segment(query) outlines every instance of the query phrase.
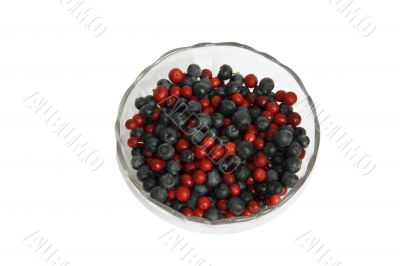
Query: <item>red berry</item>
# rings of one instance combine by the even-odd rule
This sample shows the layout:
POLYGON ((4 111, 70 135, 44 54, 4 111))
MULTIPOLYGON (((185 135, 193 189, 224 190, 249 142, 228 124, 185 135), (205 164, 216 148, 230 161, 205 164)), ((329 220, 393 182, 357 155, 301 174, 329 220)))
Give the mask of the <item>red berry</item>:
POLYGON ((256 105, 261 108, 264 108, 268 101, 268 97, 265 95, 260 95, 262 96, 258 96, 256 100, 256 105))
POLYGON ((246 98, 249 103, 252 104, 255 102, 256 98, 256 97, 255 93, 251 92, 247 94, 246 98))
POLYGON ((266 180, 267 175, 266 171, 262 168, 259 168, 255 169, 255 170, 253 174, 254 179, 258 182, 262 182, 266 180))
POLYGON ((282 191, 281 196, 283 196, 287 193, 288 189, 287 187, 283 185, 282 187, 282 191))
POLYGON ((125 127, 130 130, 136 129, 138 126, 136 122, 135 123, 134 119, 128 119, 125 124, 125 127))
POLYGON ((137 114, 133 116, 133 119, 139 127, 143 126, 145 122, 143 116, 141 114, 137 114))
POLYGON ((249 209, 245 209, 241 214, 243 216, 251 216, 253 214, 249 209))
POLYGON ((290 106, 295 104, 297 101, 297 95, 293 92, 287 92, 285 95, 283 100, 285 104, 290 106))
POLYGON ((184 166, 184 169, 186 173, 193 173, 196 169, 196 167, 194 163, 192 162, 188 162, 190 163, 186 163, 184 166))
POLYGON ((273 114, 272 113, 268 111, 265 111, 261 114, 268 119, 270 121, 272 121, 273 117, 273 114))
POLYGON ((168 194, 168 199, 171 200, 175 199, 175 190, 171 189, 170 191, 169 189, 167 196, 168 194))
POLYGON ((257 213, 260 209, 260 206, 258 202, 254 200, 251 200, 248 204, 248 208, 251 213, 253 214, 257 213))
POLYGON ((153 97, 156 102, 160 102, 166 99, 168 95, 168 90, 167 88, 163 86, 160 86, 153 90, 153 97))
POLYGON ((169 73, 169 79, 174 83, 178 83, 182 82, 185 76, 185 74, 178 68, 173 68, 169 73))
POLYGON ((236 144, 232 142, 227 142, 224 147, 226 155, 227 154, 236 154, 236 144))
POLYGON ((254 88, 257 84, 258 82, 257 77, 253 74, 249 74, 245 76, 244 81, 245 85, 250 88, 254 88))
POLYGON ((201 196, 198 200, 197 204, 198 208, 202 210, 206 210, 210 207, 211 203, 210 199, 206 196, 201 196))
POLYGON ((196 170, 193 174, 193 177, 194 183, 199 185, 203 184, 206 180, 206 173, 204 171, 200 170, 196 170))
POLYGON ((204 211, 198 208, 197 207, 194 211, 193 209, 193 216, 198 217, 203 217, 204 212, 202 212, 204 211))
POLYGON ((192 89, 191 87, 186 85, 186 86, 183 87, 181 91, 181 95, 186 98, 190 98, 192 95, 192 89))
POLYGON ((252 133, 245 133, 243 137, 243 140, 250 142, 251 142, 255 141, 256 137, 256 135, 252 133))
POLYGON ((148 134, 153 133, 154 129, 154 125, 150 124, 148 124, 146 125, 144 131, 145 129, 145 133, 150 133, 148 134))
POLYGON ((265 144, 264 139, 259 136, 260 137, 256 139, 253 144, 256 149, 258 150, 262 150, 264 148, 265 144))
POLYGON ((223 175, 223 179, 224 183, 228 184, 226 185, 231 185, 235 183, 236 182, 236 178, 234 174, 230 173, 227 173, 223 175))
POLYGON ((175 192, 176 197, 179 201, 184 202, 188 201, 190 197, 191 193, 188 187, 182 186, 181 186, 177 188, 175 192))
POLYGON ((244 99, 243 95, 240 93, 236 93, 231 96, 231 100, 237 105, 241 105, 243 103, 244 99))
POLYGON ((187 207, 186 207, 182 210, 182 214, 189 217, 192 216, 193 216, 193 210, 191 208, 187 207))
POLYGON ((237 183, 230 185, 230 195, 233 197, 235 197, 239 195, 241 190, 239 184, 235 184, 237 183))
POLYGON ((224 218, 228 219, 231 218, 235 217, 235 214, 231 213, 232 212, 227 212, 224 216, 224 218))
POLYGON ((133 136, 129 138, 127 142, 128 146, 132 148, 134 148, 138 147, 138 143, 139 139, 135 136, 133 136))
POLYGON ((224 147, 220 144, 216 144, 218 145, 214 145, 210 150, 209 154, 211 158, 215 161, 216 161, 221 158, 224 154, 225 152, 224 147))
POLYGON ((274 121, 277 125, 281 126, 286 124, 286 117, 285 115, 281 113, 277 113, 274 117, 274 121))
POLYGON ((217 95, 215 95, 211 97, 211 102, 212 106, 217 107, 218 107, 222 99, 221 96, 217 95))
POLYGON ((294 112, 290 113, 287 117, 287 123, 291 125, 293 127, 294 127, 298 126, 301 122, 301 117, 297 112, 294 112))
POLYGON ((279 195, 275 194, 273 195, 266 200, 265 203, 268 206, 274 206, 278 204, 281 200, 281 197, 279 195))
POLYGON ((214 89, 215 88, 219 87, 221 82, 219 78, 218 77, 214 77, 209 81, 211 81, 211 85, 214 89))
POLYGON ((248 185, 249 186, 254 184, 255 182, 254 178, 252 177, 248 177, 246 180, 246 185, 248 185))
POLYGON ((201 78, 206 78, 210 79, 212 78, 212 74, 211 70, 207 69, 203 69, 201 74, 201 78))
POLYGON ((275 102, 268 102, 266 106, 266 110, 272 113, 272 114, 276 114, 279 110, 279 105, 275 102))
POLYGON ((200 161, 200 169, 205 172, 208 172, 212 170, 213 168, 213 164, 209 159, 205 158, 200 161))
POLYGON ((207 148, 213 145, 215 141, 215 137, 209 136, 207 136, 202 140, 201 145, 202 143, 202 147, 207 148))
POLYGON ((275 99, 276 101, 283 102, 284 100, 284 98, 286 94, 286 92, 282 90, 278 90, 275 94, 275 99))
POLYGON ((153 112, 151 116, 150 117, 152 121, 157 121, 159 118, 161 114, 161 109, 157 107, 156 107, 153 112))
POLYGON ((175 148, 177 152, 180 152, 184 150, 189 149, 190 146, 188 141, 185 139, 178 139, 178 140, 175 145, 175 148))
POLYGON ((205 108, 210 106, 210 101, 208 99, 204 98, 199 101, 202 108, 205 108))
POLYGON ((228 208, 228 201, 224 199, 221 199, 217 201, 217 207, 216 205, 217 209, 218 209, 222 211, 226 211, 228 208))
POLYGON ((172 88, 171 86, 170 92, 169 90, 170 95, 177 96, 175 97, 180 97, 181 93, 181 88, 178 86, 173 86, 172 88))
POLYGON ((227 118, 224 118, 224 127, 226 127, 230 125, 231 123, 232 125, 232 123, 231 119, 227 118))
POLYGON ((150 165, 151 169, 155 172, 158 172, 165 168, 165 161, 158 159, 152 159, 150 163, 150 165))
POLYGON ((206 157, 207 153, 207 152, 205 148, 201 146, 197 146, 194 151, 194 156, 199 159, 202 159, 206 157))
POLYGON ((190 188, 191 187, 195 184, 194 183, 191 175, 187 174, 183 174, 180 179, 180 182, 182 186, 185 186, 190 188))
POLYGON ((255 167, 262 168, 266 166, 268 162, 268 157, 262 152, 258 152, 253 158, 253 163, 255 167))
POLYGON ((304 149, 300 152, 302 153, 297 157, 300 159, 304 159, 306 152, 304 149))
POLYGON ((209 107, 206 107, 202 109, 202 113, 206 113, 206 114, 210 115, 214 113, 214 108, 211 106, 207 106, 209 107))

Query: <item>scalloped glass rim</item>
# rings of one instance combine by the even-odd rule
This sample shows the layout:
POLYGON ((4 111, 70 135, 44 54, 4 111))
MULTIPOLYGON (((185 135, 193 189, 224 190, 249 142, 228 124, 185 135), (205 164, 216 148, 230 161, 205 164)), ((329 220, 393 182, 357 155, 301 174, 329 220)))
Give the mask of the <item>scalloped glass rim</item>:
POLYGON ((309 178, 317 157, 320 139, 320 128, 314 104, 300 79, 295 72, 268 54, 259 51, 249 46, 233 42, 223 42, 221 43, 201 43, 191 46, 173 49, 164 54, 152 64, 143 70, 125 93, 120 104, 115 129, 117 145, 117 157, 120 169, 126 182, 132 191, 139 199, 146 206, 157 215, 170 222, 190 230, 205 232, 225 232, 242 231, 253 227, 266 221, 266 219, 259 219, 265 217, 271 218, 276 216, 278 211, 281 212, 283 206, 287 207, 287 202, 296 195, 300 194, 299 191, 304 189, 304 185, 309 178), (211 221, 201 218, 185 216, 171 208, 152 199, 143 189, 139 181, 130 174, 129 168, 124 159, 121 146, 121 123, 120 118, 129 95, 139 81, 154 67, 173 54, 190 49, 208 46, 232 46, 246 49, 258 54, 274 62, 287 71, 296 81, 305 95, 312 111, 315 127, 314 151, 307 166, 306 172, 294 188, 293 188, 284 196, 279 204, 273 207, 265 207, 257 214, 247 217, 240 217, 211 221))

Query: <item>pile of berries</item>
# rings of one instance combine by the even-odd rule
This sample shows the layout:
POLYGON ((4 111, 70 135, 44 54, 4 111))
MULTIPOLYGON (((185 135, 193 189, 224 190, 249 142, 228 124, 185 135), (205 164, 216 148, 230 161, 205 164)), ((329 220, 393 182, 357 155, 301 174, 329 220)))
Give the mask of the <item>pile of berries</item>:
POLYGON ((160 79, 152 95, 135 99, 135 107, 140 111, 126 122, 126 128, 131 130, 128 144, 132 149, 132 167, 137 170, 137 179, 142 181, 143 189, 149 193, 150 197, 188 216, 204 217, 209 220, 215 220, 240 216, 249 216, 259 212, 263 207, 277 205, 290 188, 294 187, 299 179, 296 173, 300 170, 305 151, 310 142, 303 127, 299 127, 301 116, 292 109, 298 98, 295 93, 279 90, 274 93, 274 81, 269 78, 264 78, 259 81, 253 73, 244 76, 233 72, 229 65, 222 65, 216 77, 209 69, 201 69, 197 64, 191 64, 185 73, 176 67, 169 72, 169 79, 160 79))

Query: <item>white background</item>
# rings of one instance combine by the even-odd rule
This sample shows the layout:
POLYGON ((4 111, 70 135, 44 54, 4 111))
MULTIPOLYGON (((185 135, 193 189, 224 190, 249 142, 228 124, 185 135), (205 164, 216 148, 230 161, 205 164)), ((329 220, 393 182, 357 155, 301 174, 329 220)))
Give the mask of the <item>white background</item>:
POLYGON ((398 1, 360 1, 352 3, 352 9, 358 8, 370 17, 377 29, 368 37, 335 8, 335 0, 277 1, 150 1, 104 1, 86 0, 84 4, 101 17, 106 31, 98 38, 68 10, 67 0, 18 1, 4 1, 0 9, 0 95, 1 125, 0 152, 1 177, 0 185, 0 265, 52 265, 42 250, 37 251, 33 237, 46 239, 50 248, 72 265, 191 265, 160 236, 173 230, 171 234, 184 236, 184 242, 194 249, 191 254, 206 259, 208 265, 324 265, 324 261, 316 262, 323 251, 307 251, 311 246, 302 235, 319 240, 319 247, 343 265, 399 265, 400 209, 398 161, 398 111, 400 56, 398 1), (218 235, 202 234, 175 227, 154 215, 137 200, 123 180, 117 165, 114 126, 120 99, 142 69, 168 50, 205 41, 236 41, 266 52, 292 68, 300 76, 313 99, 335 123, 339 125, 372 157, 377 168, 366 176, 353 165, 329 138, 322 136, 318 160, 308 185, 302 195, 282 214, 264 225, 241 233, 218 235), (101 155, 104 165, 97 171, 91 171, 52 131, 41 116, 32 111, 23 100, 37 92, 46 99, 101 155))

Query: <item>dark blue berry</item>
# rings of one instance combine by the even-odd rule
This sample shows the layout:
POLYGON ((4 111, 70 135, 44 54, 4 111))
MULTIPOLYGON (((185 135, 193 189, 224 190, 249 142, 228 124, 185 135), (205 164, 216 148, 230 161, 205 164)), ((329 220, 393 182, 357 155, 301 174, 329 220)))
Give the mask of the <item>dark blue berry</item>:
POLYGON ((295 186, 299 180, 298 176, 292 173, 286 172, 282 175, 281 180, 281 181, 286 187, 291 188, 295 186))
POLYGON ((245 208, 245 204, 244 201, 237 197, 232 197, 234 198, 230 198, 228 202, 228 207, 229 211, 235 214, 235 215, 239 215, 243 212, 245 208))
POLYGON ((187 73, 189 77, 190 76, 198 78, 200 77, 202 71, 199 65, 195 64, 190 64, 187 69, 187 73))
POLYGON ((223 80, 226 80, 231 78, 233 70, 232 69, 229 65, 224 64, 224 65, 221 66, 218 74, 218 77, 223 80))

